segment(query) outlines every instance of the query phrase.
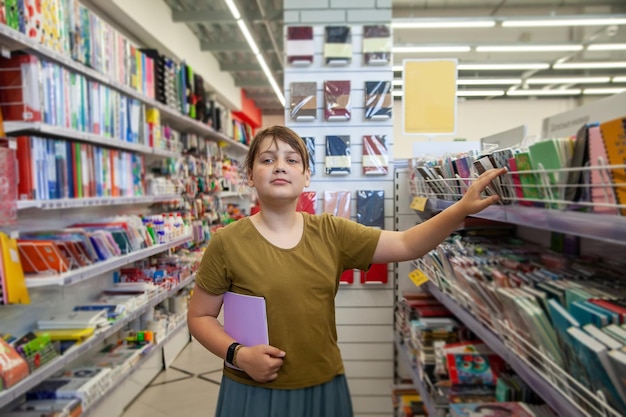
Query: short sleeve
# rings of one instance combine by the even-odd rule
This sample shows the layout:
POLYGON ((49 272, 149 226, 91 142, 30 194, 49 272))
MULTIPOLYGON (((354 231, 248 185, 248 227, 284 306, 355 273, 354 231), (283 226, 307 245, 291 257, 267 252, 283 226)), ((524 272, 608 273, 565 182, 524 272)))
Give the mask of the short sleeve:
POLYGON ((375 252, 382 231, 379 229, 363 225, 351 220, 332 216, 333 220, 337 223, 337 232, 338 246, 342 254, 344 261, 344 270, 353 269, 368 270, 375 252))
POLYGON ((196 276, 196 284, 201 288, 211 294, 220 295, 228 291, 231 285, 231 281, 228 277, 228 268, 226 255, 221 237, 220 229, 212 237, 205 251, 196 276))

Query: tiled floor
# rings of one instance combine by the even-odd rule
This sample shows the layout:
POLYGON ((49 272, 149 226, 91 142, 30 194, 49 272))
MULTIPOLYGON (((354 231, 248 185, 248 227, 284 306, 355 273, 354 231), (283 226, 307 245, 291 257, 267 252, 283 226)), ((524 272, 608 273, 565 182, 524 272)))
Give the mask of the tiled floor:
POLYGON ((222 373, 223 361, 210 353, 194 339, 186 347, 175 360, 170 368, 160 373, 152 382, 129 406, 122 417, 210 417, 214 415, 222 373))

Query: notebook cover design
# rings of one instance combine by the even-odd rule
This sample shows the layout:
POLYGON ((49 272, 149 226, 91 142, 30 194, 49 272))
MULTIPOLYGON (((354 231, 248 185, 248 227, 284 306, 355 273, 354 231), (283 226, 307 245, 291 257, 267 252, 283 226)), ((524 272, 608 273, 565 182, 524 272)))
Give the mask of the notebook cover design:
POLYGON ((351 173, 351 162, 350 137, 346 135, 342 136, 334 136, 326 136, 325 161, 325 171, 327 175, 346 175, 351 173))
POLYGON ((306 212, 310 214, 316 214, 316 191, 305 191, 300 194, 296 207, 296 211, 302 212, 306 212))
MULTIPOLYGON (((574 150, 570 166, 572 168, 583 168, 589 159, 588 144, 588 125, 584 125, 578 130, 574 144, 574 150)), ((587 182, 583 182, 583 171, 577 170, 569 171, 567 182, 568 186, 565 191, 565 199, 571 201, 580 201, 583 197, 583 187, 579 187, 587 182)))
POLYGON ((389 26, 385 25, 365 25, 363 28, 363 60, 366 65, 385 65, 389 63, 391 56, 392 40, 389 26))
POLYGON ((313 62, 314 54, 313 27, 311 26, 293 26, 287 28, 286 54, 288 63, 295 66, 308 66, 313 62))
POLYGON ((338 217, 342 217, 350 220, 351 210, 351 195, 350 191, 325 191, 323 199, 323 212, 332 214, 338 217))
POLYGON ((327 65, 346 65, 350 64, 352 57, 352 45, 351 28, 348 26, 326 26, 325 31, 324 58, 327 65))
POLYGON ((382 120, 389 119, 391 116, 393 102, 391 92, 391 81, 367 81, 365 84, 365 118, 373 120, 382 120))
POLYGON ((384 175, 388 173, 388 151, 386 145, 386 136, 382 135, 368 135, 363 137, 363 150, 362 169, 363 175, 384 175))
POLYGON ((349 80, 344 80, 340 81, 324 81, 324 116, 326 120, 333 121, 333 120, 340 121, 350 120, 351 116, 351 100, 350 96, 351 88, 351 84, 349 80))
POLYGON ((290 84, 290 116, 292 120, 301 121, 312 121, 316 119, 317 107, 316 84, 315 82, 296 82, 290 84))
POLYGON ((376 227, 382 229, 384 228, 384 190, 357 190, 357 222, 364 225, 376 227))
POLYGON ((316 171, 315 168, 315 138, 313 137, 302 137, 303 140, 307 149, 307 151, 309 158, 309 165, 311 173, 311 175, 314 175, 316 171))
MULTIPOLYGON (((591 198, 593 203, 612 204, 616 204, 616 198, 614 190, 610 185, 612 180, 608 170, 591 169, 591 198)), ((596 126, 591 126, 588 131, 588 140, 589 164, 591 168, 598 167, 602 165, 608 165, 608 157, 605 146, 600 127, 596 126)), ((593 206, 594 212, 609 214, 617 214, 617 209, 613 207, 601 206, 593 206)))
MULTIPOLYGON (((601 124, 600 128, 606 150, 609 165, 626 165, 626 127, 625 125, 626 119, 619 118, 601 124)), ((622 168, 613 168, 611 171, 612 180, 614 184, 622 184, 626 183, 626 169, 622 168)), ((626 204, 626 188, 624 185, 615 187, 616 198, 619 204, 626 204)), ((626 215, 626 209, 620 209, 621 215, 626 215)))
POLYGON ((18 177, 16 159, 16 151, 12 149, 0 147, 0 226, 12 226, 17 224, 17 206, 18 184, 18 177))

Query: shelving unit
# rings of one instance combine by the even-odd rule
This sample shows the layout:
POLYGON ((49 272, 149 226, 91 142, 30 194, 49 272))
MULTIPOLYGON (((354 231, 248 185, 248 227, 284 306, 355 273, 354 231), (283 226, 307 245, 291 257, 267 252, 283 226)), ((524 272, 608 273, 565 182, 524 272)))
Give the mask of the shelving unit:
POLYGON ((412 362, 408 353, 405 343, 400 339, 398 335, 395 335, 394 341, 397 351, 409 366, 412 380, 415 388, 416 388, 427 411, 429 416, 435 417, 438 415, 432 398, 421 376, 421 372, 412 362))
POLYGON ((238 152, 244 152, 248 149, 246 145, 239 143, 208 126, 176 111, 157 101, 149 98, 129 87, 113 81, 109 77, 73 60, 69 57, 41 44, 25 35, 3 24, 0 24, 0 45, 2 45, 2 54, 6 56, 13 50, 26 50, 62 65, 76 72, 115 89, 128 96, 136 99, 147 105, 160 111, 162 122, 170 125, 173 129, 197 134, 215 141, 222 142, 238 152))
POLYGON ((537 372, 530 365, 504 345, 500 338, 452 299, 440 291, 434 283, 429 281, 425 284, 429 292, 435 297, 486 344, 497 354, 502 357, 521 378, 528 383, 538 395, 540 395, 547 404, 554 409, 559 416, 578 417, 588 417, 588 415, 584 412, 558 389, 537 372))
POLYGON ((38 200, 25 200, 16 202, 18 210, 36 209, 47 210, 65 209, 72 208, 92 207, 116 205, 125 205, 148 204, 176 200, 180 200, 181 196, 177 194, 170 195, 147 196, 127 197, 98 197, 75 199, 38 200))
POLYGON ((96 334, 85 342, 70 349, 63 355, 56 358, 29 375, 29 376, 14 386, 4 391, 0 391, 0 408, 3 407, 57 372, 63 369, 70 364, 76 359, 101 343, 108 337, 115 334, 125 326, 159 303, 175 294, 179 290, 192 283, 195 279, 194 273, 169 291, 160 293, 153 298, 149 300, 142 306, 136 309, 116 322, 112 325, 96 334))
POLYGON ((188 235, 163 244, 158 245, 124 255, 86 267, 60 274, 55 275, 48 277, 26 277, 26 283, 28 288, 42 287, 56 285, 71 285, 97 276, 104 273, 109 272, 128 264, 157 254, 185 243, 191 240, 192 236, 188 235))
MULTIPOLYGON (((570 211, 552 210, 535 207, 531 207, 512 205, 494 205, 473 216, 480 218, 504 222, 534 228, 549 230, 593 239, 611 243, 615 243, 623 245, 626 240, 626 217, 611 215, 570 211)), ((443 210, 456 202, 451 201, 429 198, 428 203, 428 209, 435 211, 443 210)))

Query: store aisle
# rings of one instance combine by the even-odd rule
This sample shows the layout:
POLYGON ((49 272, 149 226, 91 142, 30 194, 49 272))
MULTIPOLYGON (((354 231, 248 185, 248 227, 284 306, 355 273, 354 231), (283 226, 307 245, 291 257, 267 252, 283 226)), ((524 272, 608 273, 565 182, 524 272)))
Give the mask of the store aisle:
POLYGON ((173 363, 170 368, 160 373, 126 410, 122 417, 209 417, 214 415, 222 373, 223 361, 210 353, 195 340, 189 343, 173 363))

